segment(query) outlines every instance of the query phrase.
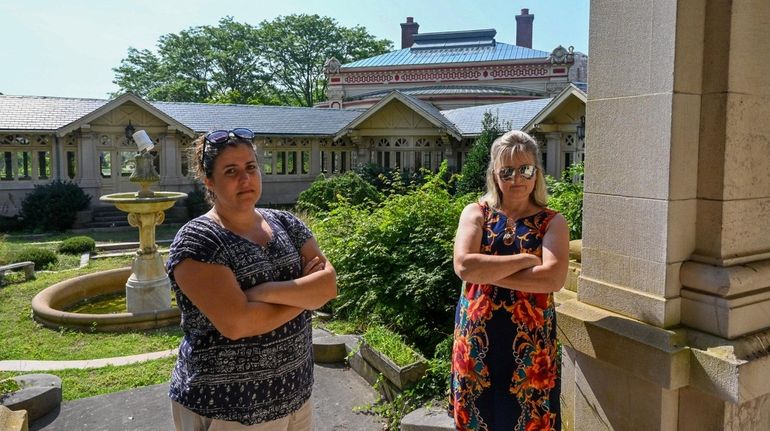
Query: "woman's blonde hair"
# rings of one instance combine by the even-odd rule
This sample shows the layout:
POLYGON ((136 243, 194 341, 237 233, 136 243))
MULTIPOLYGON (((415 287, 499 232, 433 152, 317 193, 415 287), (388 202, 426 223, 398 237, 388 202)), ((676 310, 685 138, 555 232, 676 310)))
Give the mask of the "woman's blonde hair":
POLYGON ((486 193, 481 197, 481 201, 486 203, 493 208, 500 209, 502 202, 502 194, 495 180, 496 170, 501 167, 501 160, 517 155, 531 154, 536 168, 535 186, 530 196, 533 203, 540 207, 547 207, 547 190, 541 162, 539 147, 535 140, 525 132, 514 130, 506 133, 496 139, 493 143, 490 150, 490 159, 486 174, 486 193))

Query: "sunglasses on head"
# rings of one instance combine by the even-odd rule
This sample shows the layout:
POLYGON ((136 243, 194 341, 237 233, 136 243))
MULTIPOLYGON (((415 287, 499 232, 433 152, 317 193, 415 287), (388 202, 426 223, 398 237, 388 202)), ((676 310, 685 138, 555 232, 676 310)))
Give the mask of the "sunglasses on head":
POLYGON ((201 156, 201 164, 203 165, 205 156, 206 144, 213 145, 221 145, 226 143, 232 139, 235 138, 246 140, 251 140, 255 138, 255 133, 251 130, 247 128, 237 128, 230 130, 218 130, 210 132, 204 136, 203 145, 201 156))
POLYGON ((538 168, 534 165, 529 164, 525 165, 522 165, 518 167, 507 167, 501 168, 498 172, 499 178, 503 181, 508 181, 513 180, 516 174, 527 180, 532 179, 535 175, 538 168))

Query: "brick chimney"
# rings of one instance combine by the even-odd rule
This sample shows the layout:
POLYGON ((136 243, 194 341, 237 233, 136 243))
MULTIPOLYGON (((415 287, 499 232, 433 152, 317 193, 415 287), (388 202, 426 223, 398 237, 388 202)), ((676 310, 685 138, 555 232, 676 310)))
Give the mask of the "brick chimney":
POLYGON ((401 23, 401 47, 402 49, 411 47, 413 43, 413 36, 418 34, 419 24, 413 21, 413 17, 406 17, 406 23, 401 23))
POLYGON ((521 47, 532 48, 532 38, 534 15, 529 13, 529 9, 521 9, 521 15, 516 15, 516 45, 521 47))

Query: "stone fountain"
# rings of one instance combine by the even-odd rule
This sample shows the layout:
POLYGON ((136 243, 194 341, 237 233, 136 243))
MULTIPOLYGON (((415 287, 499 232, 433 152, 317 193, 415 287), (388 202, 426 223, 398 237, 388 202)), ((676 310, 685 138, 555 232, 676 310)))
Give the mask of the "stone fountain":
POLYGON ((150 186, 160 180, 153 166, 153 156, 149 151, 155 146, 145 131, 141 130, 132 135, 140 151, 135 155, 135 169, 129 180, 139 184, 140 190, 135 192, 109 194, 100 197, 101 201, 113 204, 122 211, 127 212, 130 225, 139 228, 140 246, 136 253, 128 276, 128 268, 103 271, 78 277, 55 284, 45 289, 33 298, 32 305, 34 319, 48 327, 68 327, 102 331, 114 331, 155 328, 179 323, 179 309, 171 307, 171 285, 155 241, 155 227, 165 220, 164 211, 172 207, 176 201, 186 197, 186 193, 155 191, 150 190, 150 186), (65 311, 68 307, 85 299, 121 292, 125 288, 127 313, 96 314, 76 313, 65 311))
POLYGON ((154 167, 152 154, 148 151, 155 147, 152 141, 143 129, 132 135, 140 151, 135 155, 135 169, 129 180, 139 184, 140 190, 134 193, 118 193, 101 196, 100 201, 114 204, 120 210, 128 213, 129 225, 139 228, 140 247, 137 251, 132 266, 132 271, 126 284, 126 298, 127 310, 131 313, 138 313, 168 309, 171 307, 170 296, 171 286, 155 241, 155 227, 163 222, 165 217, 164 211, 172 207, 176 201, 186 197, 186 193, 174 192, 153 192, 149 186, 158 182, 160 178, 154 167))

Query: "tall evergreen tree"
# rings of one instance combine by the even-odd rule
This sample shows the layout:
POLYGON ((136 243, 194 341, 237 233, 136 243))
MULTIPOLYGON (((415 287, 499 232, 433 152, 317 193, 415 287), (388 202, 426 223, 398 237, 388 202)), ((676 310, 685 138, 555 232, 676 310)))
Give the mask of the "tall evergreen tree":
POLYGON ((506 126, 500 124, 499 117, 488 111, 484 113, 482 124, 482 132, 476 140, 473 146, 469 152, 462 168, 461 175, 457 183, 456 194, 460 195, 468 193, 481 193, 485 191, 486 187, 486 170, 490 160, 490 148, 495 139, 500 136, 511 128, 510 124, 506 126))

